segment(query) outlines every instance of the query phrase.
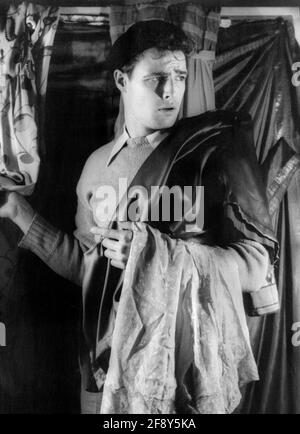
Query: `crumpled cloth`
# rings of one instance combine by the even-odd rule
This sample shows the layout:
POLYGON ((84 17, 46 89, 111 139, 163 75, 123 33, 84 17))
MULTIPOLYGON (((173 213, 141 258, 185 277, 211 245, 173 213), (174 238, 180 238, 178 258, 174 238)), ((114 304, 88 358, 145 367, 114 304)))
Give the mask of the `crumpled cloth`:
POLYGON ((101 413, 135 414, 210 413, 230 413, 238 406, 241 397, 240 387, 251 381, 258 380, 257 367, 251 350, 242 299, 242 292, 237 263, 230 251, 219 247, 212 247, 201 244, 195 239, 187 241, 173 239, 144 223, 134 223, 133 238, 115 323, 109 366, 104 386, 101 413))

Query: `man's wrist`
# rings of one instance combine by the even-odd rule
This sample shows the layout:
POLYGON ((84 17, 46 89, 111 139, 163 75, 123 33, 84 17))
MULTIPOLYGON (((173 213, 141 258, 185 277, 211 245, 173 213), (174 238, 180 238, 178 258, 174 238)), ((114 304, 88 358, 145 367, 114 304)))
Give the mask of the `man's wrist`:
POLYGON ((19 203, 17 206, 17 210, 16 214, 12 220, 22 231, 24 234, 27 233, 30 227, 35 214, 35 213, 31 206, 27 203, 19 203))

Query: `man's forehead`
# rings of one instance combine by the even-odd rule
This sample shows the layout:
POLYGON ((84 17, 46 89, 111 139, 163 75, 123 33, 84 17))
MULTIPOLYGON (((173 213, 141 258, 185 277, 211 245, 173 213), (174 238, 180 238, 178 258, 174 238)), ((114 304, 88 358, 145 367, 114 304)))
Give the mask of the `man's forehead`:
POLYGON ((140 66, 144 69, 149 69, 153 70, 158 69, 163 70, 176 69, 186 71, 186 61, 185 54, 181 51, 160 51, 154 48, 145 51, 142 56, 140 62, 140 66))

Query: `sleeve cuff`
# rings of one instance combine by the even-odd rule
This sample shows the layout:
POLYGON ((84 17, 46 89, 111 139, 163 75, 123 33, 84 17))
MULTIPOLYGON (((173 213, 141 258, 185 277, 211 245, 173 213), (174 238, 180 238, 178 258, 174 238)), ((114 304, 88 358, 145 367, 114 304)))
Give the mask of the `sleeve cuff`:
POLYGON ((48 222, 41 216, 37 212, 34 216, 28 231, 21 239, 17 246, 22 248, 27 249, 38 255, 42 260, 46 261, 50 258, 52 254, 55 249, 59 235, 59 231, 48 222))

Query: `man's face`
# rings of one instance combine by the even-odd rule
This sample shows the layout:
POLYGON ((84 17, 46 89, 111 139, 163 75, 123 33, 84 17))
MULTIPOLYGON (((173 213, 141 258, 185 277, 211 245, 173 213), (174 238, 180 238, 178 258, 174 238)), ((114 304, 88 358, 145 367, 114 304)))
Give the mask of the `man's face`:
POLYGON ((153 48, 144 52, 141 58, 135 66, 130 77, 127 76, 126 84, 123 94, 125 114, 129 122, 132 122, 144 129, 146 134, 156 130, 168 128, 174 125, 178 115, 185 89, 185 82, 187 74, 186 60, 183 51, 169 51, 161 52, 153 48))

